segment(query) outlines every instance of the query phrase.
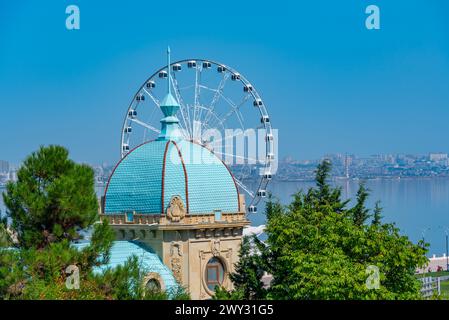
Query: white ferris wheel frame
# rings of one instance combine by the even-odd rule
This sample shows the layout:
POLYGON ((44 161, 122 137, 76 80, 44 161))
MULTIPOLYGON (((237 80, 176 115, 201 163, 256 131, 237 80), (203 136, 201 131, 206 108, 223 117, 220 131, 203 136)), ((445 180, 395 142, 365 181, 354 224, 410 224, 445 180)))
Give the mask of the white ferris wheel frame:
MULTIPOLYGON (((190 136, 184 136, 185 139, 192 141, 194 136, 193 122, 200 118, 204 110, 208 112, 205 124, 200 121, 202 128, 211 124, 222 126, 231 115, 235 113, 243 129, 245 130, 239 108, 246 103, 250 97, 254 100, 253 104, 260 111, 261 124, 265 132, 266 149, 263 170, 256 192, 249 189, 234 174, 234 179, 238 186, 250 196, 251 200, 247 206, 250 212, 256 212, 255 207, 266 194, 266 188, 272 176, 272 162, 274 158, 274 150, 273 131, 266 107, 256 89, 243 75, 227 65, 206 59, 183 59, 172 63, 161 68, 147 78, 134 95, 125 115, 122 128, 120 146, 121 158, 131 151, 129 147, 129 139, 132 133, 127 131, 133 124, 141 126, 158 134, 160 130, 130 114, 138 109, 139 105, 142 101, 140 97, 147 96, 158 109, 161 103, 151 92, 151 84, 155 84, 161 73, 171 77, 171 85, 176 98, 180 106, 180 125, 183 132, 187 132, 190 136), (195 66, 187 68, 195 69, 195 83, 191 86, 180 88, 176 78, 176 71, 168 72, 168 67, 187 65, 194 62, 195 66), (234 103, 223 94, 223 90, 229 78, 242 84, 246 94, 240 103, 234 103), (217 88, 211 88, 201 83, 201 75, 205 66, 210 70, 215 66, 223 76, 217 88), (213 112, 216 104, 222 98, 232 109, 221 119, 213 112), (193 88, 194 85, 194 106, 186 105, 182 98, 181 89, 193 88), (212 101, 206 106, 199 104, 201 90, 209 90, 214 92, 212 101)), ((221 155, 226 153, 214 152, 221 155)))

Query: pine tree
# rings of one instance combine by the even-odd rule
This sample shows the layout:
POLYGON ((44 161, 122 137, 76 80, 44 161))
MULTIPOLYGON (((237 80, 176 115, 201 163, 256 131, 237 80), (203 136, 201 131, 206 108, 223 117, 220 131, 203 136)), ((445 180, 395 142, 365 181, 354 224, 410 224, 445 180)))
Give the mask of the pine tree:
POLYGON ((330 175, 331 169, 331 162, 326 159, 321 162, 318 166, 315 172, 315 179, 317 188, 310 188, 305 198, 305 202, 311 205, 316 207, 325 206, 331 206, 333 211, 339 213, 344 211, 345 207, 349 201, 341 201, 341 188, 331 188, 327 181, 330 175))
POLYGON ((369 190, 365 187, 364 183, 361 183, 357 192, 356 198, 357 202, 355 206, 351 209, 350 208, 350 213, 352 216, 355 225, 360 226, 362 226, 370 216, 369 211, 370 210, 366 208, 366 201, 369 195, 369 190))
POLYGON ((262 299, 265 295, 265 291, 264 286, 261 280, 264 273, 264 270, 262 266, 260 252, 258 249, 262 245, 255 235, 252 237, 244 237, 243 239, 241 248, 239 254, 239 260, 235 266, 235 271, 230 277, 234 285, 236 291, 241 293, 241 297, 245 299, 262 299))
MULTIPOLYGON (((0 249, 0 298, 23 299, 69 299, 76 298, 89 299, 94 298, 99 299, 107 297, 107 293, 99 286, 94 285, 100 280, 104 282, 106 278, 94 278, 92 272, 94 267, 108 262, 110 249, 114 235, 107 222, 93 223, 99 220, 94 185, 93 169, 85 165, 79 165, 68 158, 68 151, 60 146, 42 147, 26 159, 18 172, 18 181, 9 183, 3 196, 7 210, 7 216, 12 219, 11 229, 17 241, 12 242, 9 236, 3 245, 11 247, 0 249), (75 266, 81 270, 79 274, 83 290, 68 290, 64 284, 68 274, 64 273, 68 266, 75 266), (91 244, 82 250, 75 249, 70 242, 81 237, 80 231, 91 228, 91 244)), ((4 218, 0 227, 2 233, 6 232, 7 224, 4 218)))
POLYGON ((6 187, 6 193, 3 194, 4 202, 7 208, 7 214, 12 220, 12 227, 16 233, 21 247, 28 248, 34 247, 42 248, 53 242, 57 242, 64 239, 71 240, 80 238, 79 231, 88 227, 97 219, 97 211, 98 205, 93 182, 94 172, 89 166, 77 164, 68 158, 68 152, 65 148, 58 146, 41 147, 41 148, 27 157, 17 174, 18 178, 17 182, 9 182, 6 187))
MULTIPOLYGON (((77 164, 68 158, 68 151, 61 146, 42 147, 27 158, 18 172, 18 181, 9 183, 4 198, 8 210, 7 214, 12 220, 11 230, 19 237, 14 247, 0 248, 0 299, 159 299, 189 299, 188 295, 183 288, 171 293, 164 292, 150 293, 141 287, 145 275, 135 256, 130 258, 125 264, 113 269, 108 269, 103 272, 94 272, 94 268, 106 264, 109 260, 109 255, 114 235, 106 220, 100 223, 97 208, 93 171, 89 166, 77 164), (77 291, 65 287, 68 275, 66 271, 68 266, 78 268, 80 287, 77 291), (72 241, 81 238, 82 231, 91 231, 90 244, 81 250, 72 246, 72 241)), ((0 223, 0 242, 2 233, 6 227, 6 219, 0 223)), ((11 246, 9 239, 5 244, 11 246)))
POLYGON ((374 209, 372 224, 374 226, 379 226, 381 225, 381 221, 383 217, 381 214, 383 209, 380 205, 380 201, 376 201, 374 209))
POLYGON ((12 243, 11 235, 9 234, 7 226, 7 221, 6 217, 2 217, 1 219, 0 217, 0 248, 3 247, 7 247, 11 245, 12 243))

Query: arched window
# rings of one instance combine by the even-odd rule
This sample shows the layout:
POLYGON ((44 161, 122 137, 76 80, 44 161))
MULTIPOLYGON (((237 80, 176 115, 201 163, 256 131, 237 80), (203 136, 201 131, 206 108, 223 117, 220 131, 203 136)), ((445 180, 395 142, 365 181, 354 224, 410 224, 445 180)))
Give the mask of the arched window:
POLYGON ((161 286, 160 282, 156 279, 154 278, 152 278, 148 280, 145 285, 147 290, 153 292, 157 292, 161 290, 161 286))
POLYGON ((215 290, 215 286, 220 285, 222 285, 224 278, 224 267, 219 258, 213 257, 208 262, 206 266, 206 283, 209 290, 213 291, 215 290))

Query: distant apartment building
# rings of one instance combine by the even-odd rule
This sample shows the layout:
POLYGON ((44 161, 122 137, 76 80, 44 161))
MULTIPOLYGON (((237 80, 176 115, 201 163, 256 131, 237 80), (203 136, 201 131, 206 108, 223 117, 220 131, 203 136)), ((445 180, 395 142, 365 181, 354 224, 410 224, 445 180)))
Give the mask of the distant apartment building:
POLYGON ((10 170, 9 175, 8 173, 9 179, 9 180, 14 182, 17 181, 17 172, 14 170, 10 170))
POLYGON ((9 167, 9 162, 2 160, 0 160, 0 173, 8 173, 10 168, 9 167))
POLYGON ((421 274, 427 272, 435 272, 444 270, 448 270, 449 262, 448 264, 448 259, 444 253, 442 256, 436 256, 435 254, 430 258, 428 260, 428 264, 427 264, 423 267, 416 270, 417 273, 421 274))
POLYGON ((430 153, 429 156, 429 160, 435 162, 446 162, 448 159, 448 154, 446 153, 430 153))

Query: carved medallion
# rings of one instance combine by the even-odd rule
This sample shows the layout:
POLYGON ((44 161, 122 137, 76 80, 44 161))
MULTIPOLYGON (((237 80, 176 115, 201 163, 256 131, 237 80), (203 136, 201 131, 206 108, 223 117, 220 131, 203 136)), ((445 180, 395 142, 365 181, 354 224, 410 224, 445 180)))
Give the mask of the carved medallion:
POLYGON ((211 240, 211 251, 214 257, 215 256, 219 256, 220 254, 220 240, 218 239, 213 239, 215 240, 211 240))
POLYGON ((170 201, 169 205, 167 209, 167 217, 173 222, 178 222, 182 220, 185 216, 186 215, 186 211, 182 200, 180 196, 173 196, 170 201))

